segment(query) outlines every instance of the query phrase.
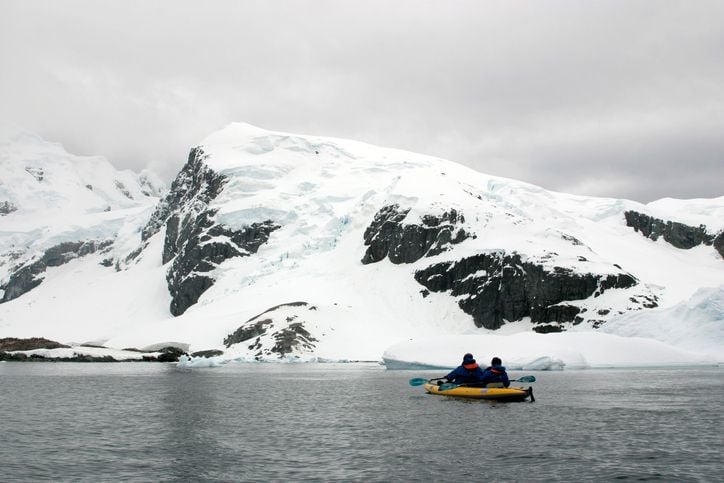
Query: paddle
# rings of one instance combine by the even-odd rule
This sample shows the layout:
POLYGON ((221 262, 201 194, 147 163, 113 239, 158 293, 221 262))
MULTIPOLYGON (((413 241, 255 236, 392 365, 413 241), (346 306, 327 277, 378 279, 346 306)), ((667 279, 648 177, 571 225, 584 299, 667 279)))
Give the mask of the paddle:
MULTIPOLYGON (((444 391, 452 389, 463 386, 473 386, 476 384, 474 383, 463 384, 447 383, 438 386, 438 391, 444 391)), ((536 381, 536 377, 531 375, 529 376, 522 376, 517 379, 510 380, 510 382, 521 382, 532 383, 536 381)))
POLYGON ((444 376, 439 378, 426 379, 422 378, 414 378, 409 380, 409 384, 412 386, 419 386, 429 382, 444 379, 444 376))

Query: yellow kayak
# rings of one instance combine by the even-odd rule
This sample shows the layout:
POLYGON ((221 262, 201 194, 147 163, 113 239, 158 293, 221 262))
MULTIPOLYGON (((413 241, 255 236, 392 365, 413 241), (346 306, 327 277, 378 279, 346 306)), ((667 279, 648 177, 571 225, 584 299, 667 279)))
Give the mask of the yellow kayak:
POLYGON ((531 387, 527 388, 520 387, 498 388, 460 386, 441 391, 439 386, 429 383, 425 383, 424 387, 427 393, 447 396, 502 401, 522 401, 530 397, 532 402, 534 400, 531 387))

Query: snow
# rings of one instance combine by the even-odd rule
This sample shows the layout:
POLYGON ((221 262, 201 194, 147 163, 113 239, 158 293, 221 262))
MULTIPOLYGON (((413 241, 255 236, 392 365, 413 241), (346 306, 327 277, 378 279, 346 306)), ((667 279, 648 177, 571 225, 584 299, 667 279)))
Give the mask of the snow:
POLYGON ((700 289, 689 299, 669 308, 624 314, 610 321, 601 328, 602 332, 629 337, 641 337, 653 339, 691 351, 697 351, 711 356, 721 363, 724 363, 724 285, 717 287, 700 289))
POLYGON ((177 367, 182 368, 202 368, 219 367, 227 361, 219 357, 213 357, 209 358, 201 357, 193 357, 185 355, 181 355, 177 363, 177 367))
POLYGON ((95 357, 100 357, 109 356, 118 361, 123 361, 142 360, 144 356, 151 357, 157 357, 161 354, 157 352, 148 352, 140 353, 140 352, 117 349, 101 347, 73 346, 69 348, 39 349, 24 351, 10 351, 9 354, 24 354, 29 357, 33 355, 49 358, 68 359, 83 355, 95 357))
MULTIPOLYGON (((583 197, 548 191, 530 184, 480 173, 458 164, 433 157, 341 139, 274 132, 236 122, 201 141, 206 165, 229 179, 210 207, 218 210, 217 220, 234 229, 270 219, 282 225, 253 256, 229 259, 211 273, 217 282, 184 315, 172 318, 168 309, 170 300, 161 259, 165 230, 154 235, 137 258, 121 264, 120 271, 99 265, 105 257, 122 261, 141 245, 140 232, 159 198, 160 182, 150 173, 118 172, 104 158, 73 156, 57 145, 26 134, 0 145, 0 202, 11 201, 19 210, 0 217, 0 284, 15 264, 29 260, 59 241, 114 239, 110 252, 90 255, 47 270, 42 284, 25 295, 0 305, 0 338, 41 336, 59 341, 102 340, 108 347, 160 347, 171 344, 191 351, 221 348, 227 352, 215 362, 256 360, 249 343, 226 348, 222 340, 254 316, 280 304, 303 300, 317 309, 304 312, 304 326, 317 341, 314 351, 289 354, 284 360, 379 361, 385 353, 404 363, 456 365, 473 341, 480 354, 501 355, 510 366, 530 369, 702 363, 722 360, 721 298, 697 290, 722 286, 724 262, 712 247, 702 246, 679 251, 661 239, 655 242, 625 226, 623 212, 629 209, 693 225, 706 224, 713 233, 723 227, 724 197, 707 200, 661 200, 646 205, 627 200, 583 197), (616 309, 601 317, 605 331, 596 332, 584 323, 561 334, 531 334, 529 321, 510 322, 497 332, 477 328, 448 293, 433 293, 423 298, 413 272, 434 263, 500 250, 517 251, 536 263, 599 274, 632 272, 641 283, 632 289, 606 291, 602 296, 572 303, 593 312, 616 309), (397 266, 387 261, 362 266, 364 232, 380 207, 393 203, 410 209, 406 222, 418 223, 422 216, 456 209, 465 216, 464 230, 478 235, 435 257, 397 266), (618 311, 639 309, 630 299, 656 295, 660 308, 619 317, 618 311), (38 182, 36 169, 43 169, 43 180, 38 182)), ((293 311, 274 318, 274 328, 284 329, 287 317, 300 314, 293 311)), ((206 363, 193 359, 183 362, 184 368, 206 363)))

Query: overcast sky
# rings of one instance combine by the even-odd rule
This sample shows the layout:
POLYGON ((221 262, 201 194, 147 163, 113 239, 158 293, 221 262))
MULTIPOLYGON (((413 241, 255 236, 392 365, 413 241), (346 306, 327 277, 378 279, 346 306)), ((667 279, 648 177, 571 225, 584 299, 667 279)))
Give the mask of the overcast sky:
POLYGON ((0 120, 35 132, 77 154, 101 154, 119 168, 152 168, 169 181, 183 165, 190 147, 231 121, 245 121, 267 129, 349 138, 443 157, 491 174, 524 180, 551 189, 579 194, 628 198, 646 202, 663 197, 690 198, 724 196, 724 1, 435 1, 203 1, 0 0, 0 120))

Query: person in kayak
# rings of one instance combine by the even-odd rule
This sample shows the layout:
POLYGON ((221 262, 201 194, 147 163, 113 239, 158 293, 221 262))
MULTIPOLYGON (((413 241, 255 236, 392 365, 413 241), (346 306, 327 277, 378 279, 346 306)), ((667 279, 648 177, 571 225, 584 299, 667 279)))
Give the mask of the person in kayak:
POLYGON ((483 372, 481 383, 488 387, 510 387, 510 382, 505 369, 502 365, 502 360, 498 357, 493 357, 491 361, 491 366, 487 367, 483 372))
POLYGON ((472 354, 466 353, 463 358, 463 363, 445 376, 448 381, 457 384, 463 384, 480 383, 483 381, 484 373, 483 372, 476 362, 472 354))

